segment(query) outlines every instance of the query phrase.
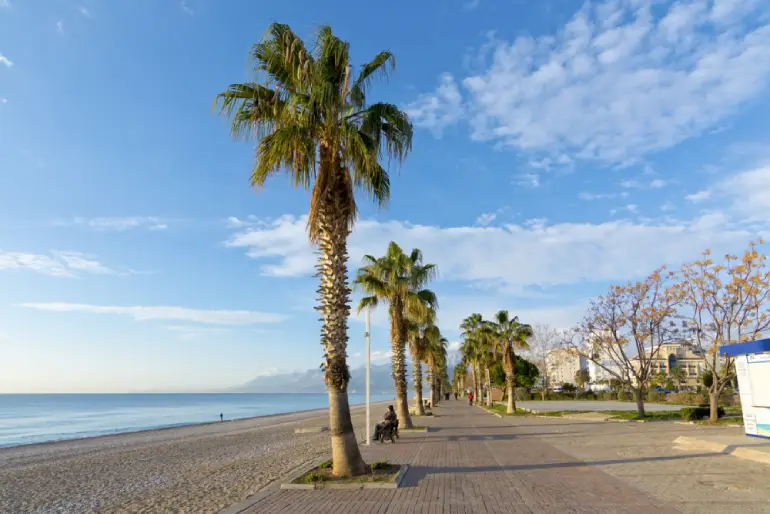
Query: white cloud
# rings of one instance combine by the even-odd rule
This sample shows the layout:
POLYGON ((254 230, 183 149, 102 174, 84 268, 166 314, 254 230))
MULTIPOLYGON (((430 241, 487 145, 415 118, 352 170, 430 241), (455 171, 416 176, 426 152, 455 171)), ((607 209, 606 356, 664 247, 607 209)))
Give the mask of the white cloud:
POLYGON ((540 179, 540 175, 537 173, 522 173, 517 175, 513 182, 514 184, 534 188, 538 188, 541 184, 540 179))
POLYGON ((638 189, 659 189, 665 187, 668 183, 668 181, 661 179, 654 179, 648 182, 647 181, 633 180, 628 180, 620 182, 620 186, 627 189, 631 188, 638 189))
POLYGON ((392 353, 390 350, 386 351, 376 350, 371 352, 371 357, 370 355, 371 360, 375 362, 382 361, 386 361, 391 359, 392 353))
POLYGON ((56 31, 61 35, 65 34, 64 33, 64 26, 63 21, 60 20, 56 22, 56 31))
POLYGON ((3 97, 0 97, 0 103, 4 104, 8 102, 8 99, 3 97))
POLYGON ((10 9, 12 6, 12 4, 10 0, 0 0, 0 8, 6 8, 10 9))
POLYGON ((638 205, 634 204, 629 204, 625 206, 627 210, 632 213, 637 213, 638 211, 638 205))
POLYGON ((186 14, 192 17, 195 13, 193 9, 191 8, 186 0, 180 0, 180 7, 182 11, 186 14))
POLYGON ((608 199, 612 199, 620 197, 624 198, 628 197, 628 193, 624 192, 618 193, 598 193, 582 192, 577 196, 582 200, 591 201, 595 200, 608 199))
POLYGON ((496 213, 482 213, 476 220, 476 224, 482 226, 486 226, 493 222, 496 219, 497 215, 496 213))
POLYGON ((266 323, 278 323, 285 319, 284 315, 253 311, 239 310, 216 310, 196 309, 174 306, 107 306, 54 302, 47 303, 23 303, 18 306, 43 311, 64 312, 82 312, 100 314, 112 314, 129 316, 138 321, 161 320, 168 320, 227 325, 246 325, 266 323))
POLYGON ((12 61, 7 57, 0 53, 0 64, 2 64, 9 68, 13 66, 14 62, 12 61))
MULTIPOLYGON (((697 256, 707 246, 713 249, 745 244, 756 233, 735 223, 723 213, 709 213, 686 221, 666 220, 650 223, 617 220, 600 223, 548 223, 543 221, 497 227, 442 227, 410 224, 406 222, 363 220, 359 221, 349 241, 350 267, 354 270, 364 254, 382 254, 388 241, 396 241, 404 248, 422 248, 427 262, 437 263, 442 280, 492 285, 513 290, 534 286, 544 287, 591 282, 626 280, 640 276, 665 263, 677 264, 697 256)), ((283 216, 262 227, 243 230, 226 242, 228 246, 245 248, 249 256, 260 260, 262 273, 275 276, 312 276, 317 258, 307 240, 305 217, 283 216)))
POLYGON ((763 166, 729 176, 719 181, 709 189, 687 197, 691 200, 704 200, 716 198, 728 200, 733 211, 741 215, 754 219, 758 218, 767 219, 770 208, 770 166, 763 166))
POLYGON ((692 194, 686 195, 685 199, 695 203, 703 201, 709 199, 711 195, 710 191, 705 190, 692 194))
POLYGON ((493 40, 482 46, 478 58, 487 64, 484 72, 462 78, 463 93, 452 75, 442 75, 440 88, 450 85, 454 94, 448 102, 438 92, 420 97, 429 100, 430 109, 413 112, 415 124, 438 132, 463 117, 471 124, 473 139, 495 141, 518 149, 551 155, 568 153, 573 158, 625 164, 639 160, 645 154, 670 147, 719 126, 748 101, 757 97, 770 86, 770 24, 754 11, 758 3, 739 0, 716 0, 711 6, 704 0, 682 0, 667 7, 653 0, 608 0, 593 4, 587 3, 556 33, 536 37, 520 36, 511 42, 493 40), (452 111, 450 116, 435 115, 452 111))
MULTIPOLYGON (((487 319, 491 319, 495 313, 501 310, 507 310, 521 319, 530 324, 542 323, 566 329, 575 324, 585 313, 589 303, 588 298, 568 303, 543 305, 538 307, 533 307, 529 299, 518 299, 493 294, 477 295, 461 295, 442 294, 440 298, 440 306, 437 323, 444 335, 450 337, 460 335, 459 327, 463 319, 467 317, 470 313, 477 312, 487 319)), ((371 320, 372 326, 384 329, 390 328, 387 308, 379 308, 372 313, 371 320)), ((351 320, 356 323, 363 324, 364 319, 363 313, 357 316, 354 311, 351 320)))
POLYGON ((90 19, 92 16, 91 12, 85 7, 83 6, 78 6, 78 11, 82 16, 90 19))
POLYGON ((676 206, 671 202, 667 202, 660 206, 661 211, 666 212, 668 212, 676 209, 676 206))
POLYGON ((12 271, 25 270, 56 277, 75 277, 87 274, 99 274, 108 275, 131 274, 131 271, 119 271, 108 267, 97 261, 95 257, 72 251, 52 251, 50 255, 44 254, 35 254, 19 252, 5 252, 0 249, 0 270, 12 271))
POLYGON ((54 224, 68 226, 80 226, 89 228, 98 231, 123 231, 135 229, 154 230, 165 230, 169 227, 167 221, 157 217, 149 216, 134 216, 132 217, 109 217, 87 218, 76 217, 68 221, 58 221, 54 224))
POLYGON ((446 73, 441 76, 439 85, 434 93, 421 95, 417 100, 409 104, 406 108, 406 112, 412 119, 415 126, 428 129, 437 137, 441 137, 445 127, 458 121, 463 115, 462 98, 457 84, 451 74, 446 73))

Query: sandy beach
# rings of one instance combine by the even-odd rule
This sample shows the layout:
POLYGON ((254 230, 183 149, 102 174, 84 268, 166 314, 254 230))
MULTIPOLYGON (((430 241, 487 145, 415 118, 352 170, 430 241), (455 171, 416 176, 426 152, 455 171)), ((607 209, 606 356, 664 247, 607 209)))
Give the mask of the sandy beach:
MULTIPOLYGON (((207 513, 216 512, 245 498, 267 484, 306 462, 330 453, 328 432, 295 434, 295 428, 328 426, 328 412, 320 410, 141 432, 0 449, 0 513, 35 513, 126 512, 130 513, 173 512, 207 513)), ((363 440, 364 406, 352 407, 353 419, 359 440, 363 440)), ((373 404, 372 415, 377 419, 383 404, 373 404)))

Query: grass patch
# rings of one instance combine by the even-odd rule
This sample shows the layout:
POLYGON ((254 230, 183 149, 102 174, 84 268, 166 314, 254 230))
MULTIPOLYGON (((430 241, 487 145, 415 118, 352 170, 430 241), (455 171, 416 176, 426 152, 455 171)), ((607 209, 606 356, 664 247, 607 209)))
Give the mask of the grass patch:
POLYGON ((639 421, 640 420, 650 421, 661 420, 678 420, 682 419, 681 413, 678 411, 647 412, 645 416, 641 417, 636 411, 628 411, 611 410, 607 411, 601 411, 602 414, 607 414, 611 415, 611 419, 618 419, 639 421))
POLYGON ((427 411, 423 414, 421 415, 416 413, 418 412, 415 411, 410 411, 410 416, 414 417, 429 416, 433 416, 433 414, 431 411, 427 411))
POLYGON ((743 426, 744 422, 742 417, 737 417, 725 416, 727 417, 719 418, 716 422, 712 422, 708 420, 696 420, 694 423, 700 425, 715 426, 739 425, 743 426))
POLYGON ((427 428, 428 427, 415 425, 415 426, 409 428, 403 427, 405 428, 399 427, 399 432, 402 431, 418 430, 423 431, 427 429, 427 428))
POLYGON ((525 416, 531 414, 527 411, 522 410, 518 408, 515 413, 509 414, 506 411, 508 406, 499 404, 493 404, 491 407, 481 406, 490 412, 497 414, 508 416, 525 416))
POLYGON ((328 469, 332 468, 333 464, 332 460, 328 460, 323 462, 317 466, 321 469, 328 469))
POLYGON ((358 483, 389 482, 393 481, 402 465, 395 464, 391 464, 387 461, 378 461, 366 466, 366 474, 358 476, 345 478, 335 477, 332 473, 331 461, 325 461, 315 468, 307 472, 293 481, 292 484, 312 484, 320 482, 339 484, 358 483), (320 467, 328 464, 326 467, 320 467))

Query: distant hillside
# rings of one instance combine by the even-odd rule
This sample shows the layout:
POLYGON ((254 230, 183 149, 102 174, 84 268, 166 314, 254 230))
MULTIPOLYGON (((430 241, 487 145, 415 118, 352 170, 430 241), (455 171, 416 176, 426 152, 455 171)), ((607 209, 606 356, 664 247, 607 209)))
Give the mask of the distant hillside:
MULTIPOLYGON (((236 392, 267 393, 321 393, 326 392, 322 371, 317 368, 299 372, 284 373, 268 376, 259 376, 243 385, 232 389, 236 392)), ((391 363, 372 365, 371 374, 372 393, 394 394, 393 380, 391 374, 391 363)), ((365 367, 351 369, 351 381, 349 385, 349 392, 363 394, 366 389, 365 380, 366 376, 365 367)), ((412 395, 411 374, 411 366, 407 367, 407 378, 410 395, 412 395)), ((426 396, 428 392, 427 384, 423 384, 426 396)))

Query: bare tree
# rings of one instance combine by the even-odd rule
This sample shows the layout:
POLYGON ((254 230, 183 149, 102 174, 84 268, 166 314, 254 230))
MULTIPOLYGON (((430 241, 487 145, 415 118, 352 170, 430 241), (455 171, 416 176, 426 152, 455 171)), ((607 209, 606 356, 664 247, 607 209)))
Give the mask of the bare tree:
POLYGON ((538 369, 543 382, 542 383, 541 398, 545 401, 547 392, 550 387, 549 379, 550 377, 548 367, 548 354, 553 350, 559 348, 567 336, 564 331, 558 330, 551 326, 546 324, 537 324, 533 326, 533 335, 528 341, 529 345, 529 349, 524 353, 529 359, 538 369))
POLYGON ((710 421, 716 421, 718 417, 718 403, 720 395, 735 377, 734 359, 728 356, 720 360, 719 351, 722 346, 759 339, 770 326, 770 273, 766 268, 766 256, 758 253, 754 243, 750 243, 743 256, 726 255, 723 264, 715 264, 711 258, 708 249, 701 259, 682 267, 682 281, 674 287, 685 308, 681 314, 685 319, 687 328, 712 380, 709 386, 710 408, 710 421))
POLYGON ((566 344, 568 348, 606 370, 611 375, 633 391, 639 417, 645 416, 644 403, 644 391, 649 380, 654 372, 652 364, 656 359, 662 345, 675 340, 678 335, 674 321, 677 299, 667 286, 673 274, 660 267, 643 281, 619 286, 611 286, 608 293, 592 302, 587 315, 575 330, 566 344))

